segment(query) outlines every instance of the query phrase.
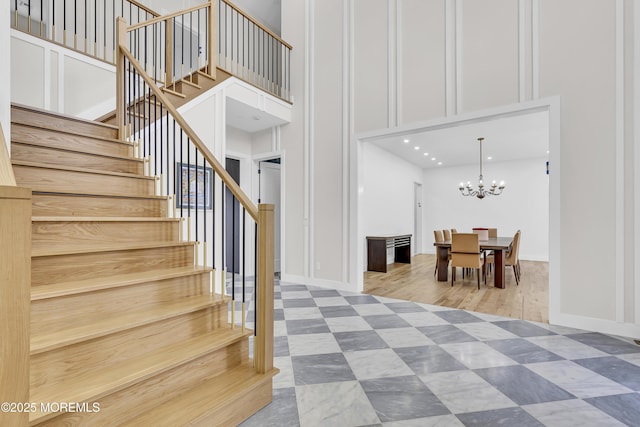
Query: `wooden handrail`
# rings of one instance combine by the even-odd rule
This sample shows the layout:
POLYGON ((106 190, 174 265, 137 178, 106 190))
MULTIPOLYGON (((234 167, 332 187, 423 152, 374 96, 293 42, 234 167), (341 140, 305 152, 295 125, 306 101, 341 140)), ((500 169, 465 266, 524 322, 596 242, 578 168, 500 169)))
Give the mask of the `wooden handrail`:
POLYGON ((1 124, 0 125, 0 186, 10 186, 15 187, 16 185, 15 177, 13 171, 12 166, 3 132, 1 124))
POLYGON ((184 15, 197 10, 211 7, 211 2, 207 3, 201 4, 170 14, 161 16, 127 27, 127 32, 129 32, 160 22, 169 20, 178 16, 184 15))
POLYGON ((132 4, 136 6, 150 14, 151 14, 156 17, 160 16, 160 14, 151 9, 144 5, 140 3, 135 0, 127 0, 127 2, 132 4))
POLYGON ((254 24, 259 27, 273 37, 282 44, 289 49, 291 50, 294 48, 286 42, 271 30, 253 18, 247 13, 234 4, 227 0, 221 0, 225 3, 230 7, 235 10, 241 14, 254 24))
POLYGON ((166 109, 202 154, 232 193, 240 202, 254 220, 258 222, 258 209, 219 162, 192 128, 188 124, 160 89, 156 86, 154 82, 146 73, 141 65, 124 45, 120 45, 120 50, 123 56, 128 59, 149 87, 158 100, 159 99, 166 109))

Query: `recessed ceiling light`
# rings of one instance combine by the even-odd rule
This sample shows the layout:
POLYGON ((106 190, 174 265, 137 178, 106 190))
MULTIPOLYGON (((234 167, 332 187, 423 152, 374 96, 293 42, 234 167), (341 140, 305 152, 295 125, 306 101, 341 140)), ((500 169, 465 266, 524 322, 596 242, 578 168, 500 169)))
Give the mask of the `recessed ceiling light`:
POLYGON ((429 154, 430 153, 426 152, 425 151, 424 156, 428 156, 429 154))
POLYGON ((443 164, 443 163, 441 161, 436 164, 441 165, 443 164))
POLYGON ((408 139, 404 139, 403 141, 404 143, 408 143, 411 141, 408 139))
POLYGON ((415 151, 416 150, 419 150, 421 148, 418 146, 414 146, 415 151))
POLYGON ((492 156, 488 156, 487 159, 487 160, 491 160, 494 158, 492 156))
POLYGON ((432 157, 431 160, 434 161, 437 159, 434 157, 432 157))
POLYGON ((549 154, 550 152, 551 151, 547 150, 546 153, 549 154))

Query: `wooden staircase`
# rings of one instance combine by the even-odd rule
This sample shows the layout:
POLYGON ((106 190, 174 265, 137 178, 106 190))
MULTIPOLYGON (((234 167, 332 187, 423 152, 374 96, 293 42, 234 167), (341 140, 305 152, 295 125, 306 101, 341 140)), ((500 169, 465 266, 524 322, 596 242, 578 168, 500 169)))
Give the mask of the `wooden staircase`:
MULTIPOLYGON (((218 67, 215 79, 204 72, 204 70, 197 71, 167 86, 161 87, 162 91, 172 103, 174 107, 178 108, 192 100, 229 78, 231 75, 218 67)), ((156 100, 153 94, 135 105, 128 106, 131 113, 139 114, 142 119, 149 117, 159 118, 162 115, 166 114, 166 110, 162 111, 159 107, 160 103, 156 100)), ((116 124, 116 112, 112 111, 96 119, 96 121, 108 124, 116 124)), ((145 119, 144 124, 148 124, 145 119)))
POLYGON ((15 105, 12 109, 12 163, 18 186, 33 189, 30 369, 30 402, 54 404, 30 414, 29 425, 135 426, 236 425, 272 400, 272 378, 277 369, 258 375, 249 356, 249 331, 230 327, 228 320, 228 298, 211 293, 211 269, 194 265, 194 243, 180 240, 181 220, 168 217, 167 198, 155 196, 155 180, 144 175, 142 161, 133 157, 133 145, 118 140, 114 125, 85 121, 15 105), (58 407, 56 403, 83 403, 81 412, 58 407))

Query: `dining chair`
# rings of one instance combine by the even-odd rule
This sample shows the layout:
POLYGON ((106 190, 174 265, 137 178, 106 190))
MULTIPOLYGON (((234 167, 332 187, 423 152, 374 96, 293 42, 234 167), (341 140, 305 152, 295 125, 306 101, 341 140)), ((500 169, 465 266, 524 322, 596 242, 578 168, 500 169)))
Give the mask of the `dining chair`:
POLYGON ((517 286, 519 285, 520 277, 519 251, 521 231, 519 229, 515 234, 513 240, 512 246, 510 251, 506 254, 505 259, 505 267, 510 266, 514 269, 513 270, 517 286))
POLYGON ((454 234, 458 232, 457 229, 453 228, 451 230, 451 234, 454 234))
MULTIPOLYGON (((434 230, 434 239, 435 243, 439 243, 444 241, 444 239, 443 234, 441 230, 434 230)), ((434 275, 435 275, 438 269, 439 258, 438 251, 438 247, 436 247, 436 260, 435 264, 434 275)))
POLYGON ((444 228, 443 233, 444 240, 451 240, 451 234, 450 230, 444 228))
POLYGON ((452 236, 451 253, 452 279, 451 286, 454 284, 456 273, 456 267, 469 268, 475 269, 477 274, 477 284, 479 290, 480 288, 480 272, 482 271, 484 280, 486 285, 486 277, 480 250, 478 234, 472 233, 457 233, 452 236))
MULTIPOLYGON (((494 251, 490 250, 492 251, 484 251, 483 256, 484 254, 484 258, 485 266, 490 271, 492 271, 492 267, 495 262, 494 251)), ((488 228, 488 237, 491 238, 497 238, 498 236, 497 228, 488 228)))

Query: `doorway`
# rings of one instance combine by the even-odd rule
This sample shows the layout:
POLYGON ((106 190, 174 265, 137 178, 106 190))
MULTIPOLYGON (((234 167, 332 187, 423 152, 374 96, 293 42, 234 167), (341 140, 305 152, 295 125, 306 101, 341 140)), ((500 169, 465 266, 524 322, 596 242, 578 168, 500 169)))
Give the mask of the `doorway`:
MULTIPOLYGON (((225 236, 226 234, 225 243, 226 248, 225 253, 226 271, 239 274, 240 270, 240 243, 239 239, 240 231, 240 203, 233 195, 229 189, 225 187, 225 236)), ((236 159, 226 158, 225 163, 226 170, 238 185, 240 185, 240 161, 236 159)))
POLYGON ((274 158, 265 160, 258 161, 258 203, 274 204, 274 273, 278 276, 281 272, 281 183, 281 158, 274 158))
POLYGON ((422 243, 422 184, 415 182, 414 185, 414 234, 413 238, 414 242, 412 249, 412 255, 419 254, 423 252, 422 243))

